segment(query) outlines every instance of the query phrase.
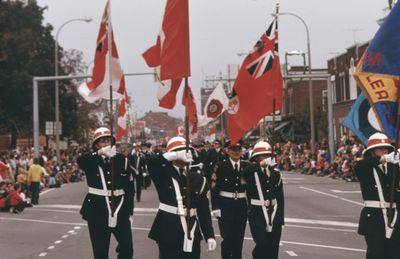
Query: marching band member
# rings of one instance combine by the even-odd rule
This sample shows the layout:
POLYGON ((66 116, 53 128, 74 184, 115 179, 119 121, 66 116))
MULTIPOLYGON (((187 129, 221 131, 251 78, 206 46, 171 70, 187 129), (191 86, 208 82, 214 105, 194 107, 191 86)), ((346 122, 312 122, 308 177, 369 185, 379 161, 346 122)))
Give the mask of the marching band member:
POLYGON ((246 188, 244 180, 242 176, 244 168, 249 165, 245 161, 241 160, 242 148, 241 144, 228 144, 228 155, 230 156, 219 163, 212 179, 215 181, 214 186, 212 189, 212 214, 217 217, 219 224, 220 232, 223 239, 221 246, 221 254, 223 259, 241 259, 244 236, 247 222, 247 205, 245 188, 246 188))
POLYGON ((276 163, 272 153, 272 149, 269 143, 261 141, 255 145, 251 155, 251 159, 254 163, 246 168, 242 174, 246 182, 246 192, 249 203, 249 224, 253 239, 256 244, 252 254, 254 259, 278 259, 279 245, 281 237, 282 227, 284 224, 284 198, 282 178, 280 172, 275 169, 276 163))
POLYGON ((200 258, 200 242, 202 238, 201 231, 206 240, 210 251, 215 250, 216 246, 211 220, 211 215, 207 196, 208 188, 205 177, 198 171, 186 171, 187 165, 191 163, 192 159, 191 151, 186 152, 186 140, 180 136, 171 138, 168 143, 164 154, 157 154, 149 158, 148 165, 149 172, 157 191, 160 203, 158 211, 149 234, 149 237, 157 242, 161 259, 196 259, 200 258), (190 195, 187 198, 186 181, 187 176, 189 180, 190 195), (190 211, 187 210, 186 205, 187 199, 190 199, 190 211), (189 225, 187 222, 187 213, 190 213, 190 220, 189 225))
POLYGON ((82 216, 88 223, 88 227, 95 259, 107 259, 108 257, 111 232, 114 235, 118 243, 117 249, 118 259, 128 259, 133 257, 133 245, 131 229, 131 218, 133 214, 133 207, 134 188, 131 171, 128 164, 128 159, 120 153, 116 153, 115 140, 111 135, 111 131, 107 128, 101 127, 94 132, 94 137, 92 146, 93 152, 87 153, 80 156, 77 161, 79 166, 85 173, 89 189, 82 206, 80 212, 82 216))
MULTIPOLYGON (((363 154, 363 159, 358 162, 355 168, 355 172, 359 180, 364 203, 364 207, 361 212, 359 223, 358 233, 364 236, 366 241, 367 246, 366 259, 382 259, 380 258, 390 259, 400 258, 400 244, 399 222, 396 204, 400 201, 396 192, 394 203, 390 209, 390 198, 391 180, 394 173, 397 174, 395 185, 397 190, 399 183, 398 172, 395 172, 393 164, 399 164, 399 155, 393 152, 394 148, 391 144, 387 136, 381 133, 374 133, 368 140, 368 145, 363 154), (389 223, 388 213, 392 213, 394 219, 389 223)), ((398 171, 398 166, 394 167, 398 171)))

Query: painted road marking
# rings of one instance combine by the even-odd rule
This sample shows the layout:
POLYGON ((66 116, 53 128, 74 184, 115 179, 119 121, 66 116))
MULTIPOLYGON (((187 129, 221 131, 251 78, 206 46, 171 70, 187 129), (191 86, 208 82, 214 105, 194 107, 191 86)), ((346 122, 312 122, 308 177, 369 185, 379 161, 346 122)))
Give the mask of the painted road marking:
POLYGON ((47 190, 40 192, 39 195, 41 196, 45 194, 54 190, 55 189, 47 189, 47 190))
POLYGON ((294 251, 286 251, 286 252, 288 255, 293 257, 298 256, 294 251))
MULTIPOLYGON (((32 208, 52 208, 67 209, 81 210, 81 205, 62 204, 52 204, 48 205, 36 205, 32 208)), ((134 208, 134 212, 145 212, 154 213, 158 211, 158 208, 134 208)))
POLYGON ((58 244, 62 243, 62 240, 58 240, 54 242, 54 244, 58 244))
POLYGON ((64 239, 70 236, 68 235, 63 235, 62 238, 64 239))
POLYGON ((332 192, 337 193, 343 193, 350 194, 357 193, 358 194, 362 192, 360 190, 356 191, 349 191, 337 190, 333 189, 335 190, 331 190, 332 192))
POLYGON ((39 254, 39 257, 44 257, 48 254, 45 252, 43 252, 39 254))
MULTIPOLYGON (((344 247, 336 246, 331 246, 318 244, 308 243, 295 242, 287 241, 281 241, 282 244, 290 244, 302 246, 314 247, 332 249, 350 251, 361 252, 365 253, 365 250, 361 249, 344 247)), ((51 224, 68 225, 83 226, 87 226, 87 224, 83 223, 74 223, 64 222, 50 221, 38 220, 30 219, 12 218, 8 218, 0 217, 0 221, 1 220, 24 221, 29 222, 46 223, 51 224)), ((150 231, 150 228, 136 227, 132 227, 131 229, 135 230, 146 231, 150 231)), ((324 223, 329 223, 329 221, 321 221, 313 220, 310 222, 317 222, 317 224, 324 223)), ((298 221, 305 222, 308 220, 292 219, 294 221, 298 221)), ((245 240, 254 240, 250 237, 245 237, 245 240)), ((51 246, 47 248, 50 250, 54 248, 54 246, 51 246)), ((75 234, 78 234, 74 231, 72 230, 68 232, 70 233, 71 231, 75 234)), ((331 222, 332 225, 335 222, 331 222)), ((221 236, 219 235, 215 235, 219 237, 221 236)), ((354 224, 352 223, 347 223, 348 224, 354 224)), ((346 223, 346 222, 340 222, 342 223, 346 223)))
POLYGON ((362 206, 364 206, 363 203, 362 203, 355 201, 350 200, 345 198, 340 197, 336 195, 331 194, 317 190, 300 186, 299 188, 310 191, 323 195, 334 198, 342 200, 350 203, 355 204, 362 206))

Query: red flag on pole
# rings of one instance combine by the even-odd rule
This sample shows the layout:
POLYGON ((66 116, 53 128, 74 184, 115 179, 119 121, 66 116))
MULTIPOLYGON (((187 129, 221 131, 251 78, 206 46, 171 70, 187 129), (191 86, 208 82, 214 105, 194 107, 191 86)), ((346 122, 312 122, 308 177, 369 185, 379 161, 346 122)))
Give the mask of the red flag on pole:
POLYGON ((99 32, 96 44, 92 82, 83 83, 78 91, 85 97, 86 93, 90 97, 96 97, 105 99, 109 99, 110 83, 113 87, 113 91, 116 95, 112 98, 119 99, 124 93, 124 87, 121 83, 123 76, 123 72, 120 65, 118 53, 113 34, 112 27, 110 21, 110 28, 107 28, 109 16, 109 1, 107 1, 105 9, 102 18, 99 32), (108 29, 111 30, 111 43, 112 47, 111 68, 112 70, 110 74, 110 55, 108 54, 109 50, 108 29), (108 80, 111 73, 112 81, 108 80))
POLYGON ((197 110, 194 98, 190 87, 188 85, 184 90, 182 98, 182 103, 184 106, 188 105, 188 117, 189 121, 192 126, 192 129, 191 134, 195 134, 197 131, 197 121, 198 123, 197 114, 197 110), (188 100, 186 104, 186 101, 186 91, 188 91, 188 100))
POLYGON ((243 134, 253 127, 264 117, 272 113, 272 102, 275 97, 277 110, 280 110, 282 105, 282 91, 283 81, 280 68, 278 49, 278 38, 277 21, 276 17, 267 30, 256 43, 253 49, 243 61, 234 85, 232 95, 230 98, 228 110, 228 134, 233 144, 241 138, 243 134))
POLYGON ((121 85, 122 85, 124 90, 124 94, 122 98, 119 101, 117 124, 116 139, 117 141, 121 140, 122 137, 126 136, 127 132, 127 107, 128 97, 127 92, 125 86, 125 81, 124 76, 121 81, 121 85))
POLYGON ((188 0, 168 0, 166 6, 161 30, 157 38, 156 44, 142 54, 148 66, 157 68, 157 73, 160 84, 157 95, 159 102, 159 106, 169 109, 174 108, 176 101, 176 95, 183 78, 190 76, 189 24, 188 5, 188 0))

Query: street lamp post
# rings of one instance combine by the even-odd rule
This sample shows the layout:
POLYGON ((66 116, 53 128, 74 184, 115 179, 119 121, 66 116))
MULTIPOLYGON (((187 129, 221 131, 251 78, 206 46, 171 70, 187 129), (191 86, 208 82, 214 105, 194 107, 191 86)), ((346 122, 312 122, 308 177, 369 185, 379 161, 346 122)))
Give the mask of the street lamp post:
POLYGON ((278 14, 281 15, 288 15, 293 16, 297 18, 302 22, 305 27, 307 36, 307 42, 308 62, 308 69, 310 77, 309 78, 309 99, 310 119, 311 139, 311 151, 313 158, 315 155, 315 137, 314 116, 314 105, 312 87, 312 79, 311 75, 312 73, 311 60, 311 56, 310 39, 308 26, 302 18, 296 14, 288 12, 282 12, 278 14))
MULTIPOLYGON (((59 161, 60 157, 60 137, 59 133, 60 130, 59 125, 60 121, 59 108, 59 84, 57 78, 55 81, 55 125, 56 147, 56 151, 57 161, 59 161)), ((75 21, 83 21, 87 23, 91 22, 93 20, 90 18, 78 18, 74 19, 71 19, 65 22, 61 25, 57 31, 55 41, 55 56, 54 60, 55 66, 55 76, 57 77, 59 72, 58 69, 59 62, 58 55, 58 37, 63 27, 68 24, 75 21)))

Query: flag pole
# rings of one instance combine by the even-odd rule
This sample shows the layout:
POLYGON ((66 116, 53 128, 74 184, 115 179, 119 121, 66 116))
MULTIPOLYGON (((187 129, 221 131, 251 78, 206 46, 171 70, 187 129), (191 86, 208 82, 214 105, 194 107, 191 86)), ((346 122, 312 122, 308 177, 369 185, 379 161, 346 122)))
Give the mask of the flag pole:
MULTIPOLYGON (((392 164, 392 173, 391 177, 390 194, 389 206, 388 217, 388 227, 392 228, 391 227, 391 224, 394 218, 394 198, 395 194, 397 191, 396 179, 398 179, 399 164, 392 164)), ((395 155, 397 155, 399 146, 399 141, 400 113, 400 89, 399 91, 400 84, 398 81, 397 84, 397 102, 398 106, 397 109, 396 124, 396 128, 395 133, 396 131, 395 146, 395 155)))
MULTIPOLYGON (((190 241, 192 238, 190 232, 190 178, 189 180, 190 173, 190 164, 186 164, 186 174, 187 172, 186 179, 186 216, 187 232, 187 236, 190 241)), ((188 79, 189 78, 185 77, 185 84, 184 88, 185 100, 185 129, 186 147, 186 151, 188 154, 189 150, 189 140, 190 142, 189 135, 189 109, 188 111, 189 103, 189 98, 188 79)))
MULTIPOLYGON (((108 7, 107 14, 108 14, 107 21, 107 37, 108 43, 107 41, 108 46, 109 68, 109 98, 110 103, 109 112, 109 125, 111 133, 111 138, 112 140, 114 136, 113 127, 114 122, 113 113, 113 105, 112 72, 112 44, 111 21, 111 0, 107 0, 108 7)), ((110 204, 111 210, 111 215, 113 218, 114 214, 114 207, 115 203, 114 202, 114 159, 110 159, 111 173, 111 200, 110 204)))
MULTIPOLYGON (((272 106, 272 112, 273 110, 272 117, 272 122, 271 137, 270 135, 271 141, 270 139, 272 150, 272 154, 274 157, 274 145, 275 140, 274 138, 275 126, 276 117, 275 119, 276 107, 276 97, 275 99, 276 93, 276 85, 273 87, 274 91, 274 96, 272 106)), ((278 23, 279 5, 279 0, 277 0, 276 3, 276 14, 274 19, 276 19, 276 22, 275 29, 278 29, 278 23)))

